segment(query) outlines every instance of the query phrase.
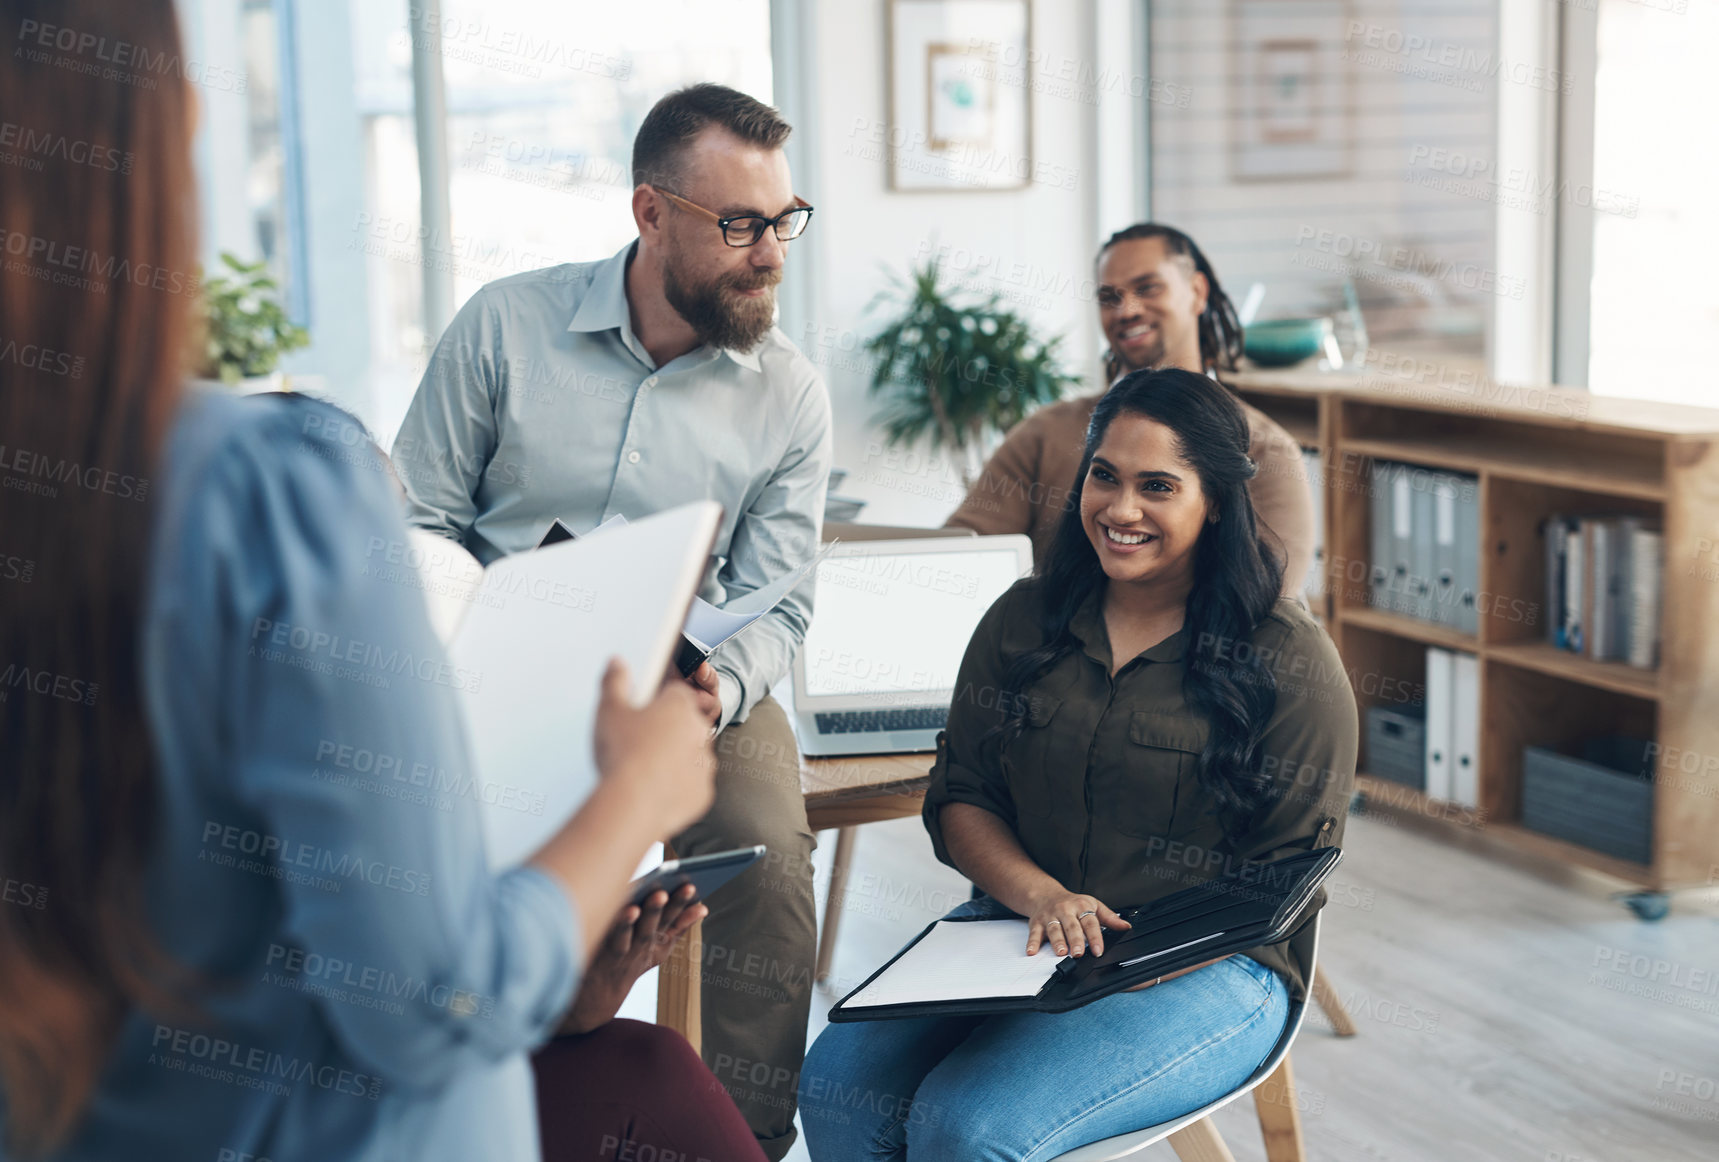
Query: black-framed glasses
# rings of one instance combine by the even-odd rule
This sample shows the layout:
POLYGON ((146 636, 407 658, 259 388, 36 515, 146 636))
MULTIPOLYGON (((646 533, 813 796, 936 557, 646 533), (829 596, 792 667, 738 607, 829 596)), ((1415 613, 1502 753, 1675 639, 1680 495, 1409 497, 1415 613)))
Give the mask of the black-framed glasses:
POLYGON ((703 215, 716 222, 722 232, 726 244, 731 247, 749 247, 761 240, 766 229, 773 229, 777 240, 790 241, 802 235, 809 224, 814 208, 796 195, 794 207, 773 218, 754 215, 720 216, 714 212, 660 187, 654 187, 665 197, 679 205, 703 215))

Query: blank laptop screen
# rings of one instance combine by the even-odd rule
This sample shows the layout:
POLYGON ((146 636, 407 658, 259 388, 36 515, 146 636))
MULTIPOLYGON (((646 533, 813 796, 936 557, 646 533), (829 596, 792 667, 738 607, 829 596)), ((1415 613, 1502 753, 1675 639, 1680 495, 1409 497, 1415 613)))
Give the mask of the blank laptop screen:
POLYGON ((830 557, 819 565, 813 618, 802 647, 808 697, 925 694, 931 702, 952 690, 969 640, 983 614, 1020 576, 1018 556, 1011 548, 979 551, 910 553, 830 557))

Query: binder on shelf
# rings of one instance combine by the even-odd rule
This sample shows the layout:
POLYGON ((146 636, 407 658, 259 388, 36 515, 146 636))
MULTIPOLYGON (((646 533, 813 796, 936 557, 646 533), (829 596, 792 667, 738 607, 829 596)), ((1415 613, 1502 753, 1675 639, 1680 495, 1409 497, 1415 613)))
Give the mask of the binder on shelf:
POLYGON ((1434 590, 1435 568, 1434 518, 1435 512, 1434 483, 1438 477, 1421 469, 1409 469, 1404 472, 1404 479, 1411 496, 1410 564, 1405 612, 1419 620, 1437 621, 1434 590))
POLYGON ((1588 605, 1584 622, 1586 629, 1583 653, 1592 660, 1615 660, 1619 658, 1616 641, 1618 576, 1614 548, 1616 521, 1600 517, 1592 517, 1582 520, 1585 559, 1588 567, 1588 577, 1585 588, 1588 605))
POLYGON ((1371 468, 1370 511, 1370 604, 1376 609, 1393 610, 1393 551, 1394 539, 1391 518, 1392 487, 1391 478, 1393 465, 1388 462, 1374 461, 1371 468))
POLYGON ((1545 557, 1545 603, 1544 618, 1547 640, 1551 645, 1563 649, 1568 648, 1565 612, 1567 555, 1567 519, 1560 514, 1554 513, 1548 516, 1542 528, 1545 557))
POLYGON ((1584 594, 1585 587, 1584 544, 1579 523, 1571 521, 1564 525, 1565 532, 1563 613, 1562 622, 1563 629, 1561 645, 1566 649, 1579 653, 1584 653, 1584 628, 1583 621, 1585 613, 1584 594))
POLYGON ((1303 449, 1301 453, 1308 478, 1313 504, 1313 561, 1303 590, 1311 605, 1324 597, 1327 566, 1326 540, 1324 527, 1325 487, 1321 453, 1314 450, 1303 449))
POLYGON ((1544 524, 1548 639, 1556 646, 1598 661, 1615 661, 1649 669, 1656 667, 1663 580, 1663 537, 1654 519, 1637 515, 1611 516, 1575 516, 1553 513, 1544 524))
POLYGON ((1456 515, 1456 562, 1455 627, 1464 633, 1477 634, 1480 609, 1480 564, 1482 553, 1480 511, 1479 480, 1476 475, 1457 476, 1456 515))
POLYGON ((1644 526, 1644 518, 1637 516, 1596 518, 1592 535, 1596 549, 1591 585, 1594 589, 1592 622, 1594 634, 1591 640, 1590 655, 1596 660, 1625 662, 1630 654, 1630 637, 1632 618, 1631 544, 1635 531, 1644 526))
POLYGON ((1454 656, 1451 713, 1452 730, 1451 801, 1474 810, 1479 808, 1480 673, 1478 656, 1458 651, 1454 656))
POLYGON ((1626 660, 1631 666, 1652 670, 1659 665, 1660 630, 1663 577, 1663 540, 1660 531, 1643 525, 1632 527, 1627 551, 1629 558, 1629 641, 1626 660))
POLYGON ((1390 478, 1391 579, 1387 587, 1392 600, 1390 608, 1399 613, 1411 614, 1415 608, 1411 583, 1411 575, 1414 565, 1413 526, 1413 492, 1407 465, 1392 464, 1390 478))
POLYGON ((1429 620, 1456 628, 1459 608, 1458 602, 1459 582, 1457 498, 1459 479, 1449 474, 1440 473, 1434 476, 1430 490, 1431 526, 1429 534, 1431 550, 1429 620))
POLYGON ((1426 793, 1429 798, 1444 801, 1452 799, 1454 792, 1452 772, 1454 668, 1454 656, 1452 651, 1437 647, 1428 647, 1426 655, 1426 742, 1426 793))
POLYGON ((1657 632, 1657 611, 1638 622, 1638 599, 1657 607, 1662 577, 1658 568, 1658 550, 1654 549, 1643 554, 1638 549, 1644 536, 1657 544, 1658 530, 1652 520, 1639 516, 1626 516, 1617 519, 1611 535, 1613 601, 1612 644, 1609 659, 1634 665, 1641 664, 1635 659, 1648 658, 1642 668, 1653 668, 1652 656, 1657 632), (1645 652, 1636 639, 1644 634, 1646 641, 1645 652), (1646 585, 1638 587, 1638 573, 1646 585))
POLYGON ((1626 663, 1631 651, 1631 639, 1633 606, 1632 547, 1634 533, 1643 524, 1643 518, 1636 516, 1625 516, 1617 519, 1611 532, 1612 569, 1611 644, 1610 660, 1626 663))
POLYGON ((1590 515, 1578 519, 1577 525, 1581 546, 1581 556, 1583 572, 1582 587, 1582 606, 1580 614, 1582 629, 1580 653, 1585 657, 1592 657, 1596 636, 1603 643, 1606 636, 1603 627, 1597 626, 1595 615, 1599 607, 1598 589, 1603 587, 1603 575, 1597 571, 1601 552, 1605 549, 1603 532, 1596 537, 1596 519, 1590 515))

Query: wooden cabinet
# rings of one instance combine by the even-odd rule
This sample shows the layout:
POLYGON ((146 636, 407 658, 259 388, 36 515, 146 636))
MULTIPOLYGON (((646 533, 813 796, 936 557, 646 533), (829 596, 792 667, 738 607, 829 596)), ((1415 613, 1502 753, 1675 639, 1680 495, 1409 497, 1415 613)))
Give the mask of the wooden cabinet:
POLYGON ((1652 892, 1719 882, 1719 410, 1596 396, 1575 389, 1506 389, 1478 379, 1446 387, 1378 376, 1254 371, 1226 378, 1232 388, 1324 458, 1325 591, 1319 613, 1333 636, 1362 706, 1401 699, 1403 689, 1424 688, 1427 644, 1467 651, 1480 658, 1481 744, 1478 811, 1432 802, 1410 788, 1367 777, 1364 743, 1359 782, 1372 801, 1442 819, 1544 857, 1597 870, 1652 892), (1664 533, 1661 660, 1655 672, 1583 658, 1547 643, 1544 623, 1545 569, 1540 523, 1551 513, 1634 513, 1658 519, 1664 533), (1369 489, 1374 459, 1476 474, 1479 481, 1481 607, 1477 634, 1374 609, 1369 603, 1369 489), (1524 745, 1573 749, 1589 738, 1617 732, 1655 740, 1652 862, 1640 865, 1526 830, 1519 825, 1524 745))

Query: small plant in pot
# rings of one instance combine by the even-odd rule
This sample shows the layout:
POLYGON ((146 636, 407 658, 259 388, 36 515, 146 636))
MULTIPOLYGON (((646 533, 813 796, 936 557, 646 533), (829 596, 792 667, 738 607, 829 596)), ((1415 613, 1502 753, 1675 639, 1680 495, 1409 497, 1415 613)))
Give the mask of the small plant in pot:
POLYGON ((888 443, 894 446, 925 440, 933 451, 949 454, 965 487, 970 489, 981 467, 988 434, 1007 431, 1035 405, 1053 401, 1079 379, 1059 366, 1060 336, 1041 341, 1025 318, 1001 305, 999 294, 964 304, 955 302, 941 285, 941 269, 934 258, 875 299, 873 305, 892 302, 898 309, 893 319, 864 345, 874 360, 870 390, 888 405, 882 422, 888 443))
POLYGON ((309 345, 308 331, 291 323, 279 296, 279 286, 262 261, 247 264, 228 251, 220 255, 225 270, 202 281, 204 342, 199 361, 199 376, 247 391, 278 390, 282 381, 277 367, 282 355, 309 345))

